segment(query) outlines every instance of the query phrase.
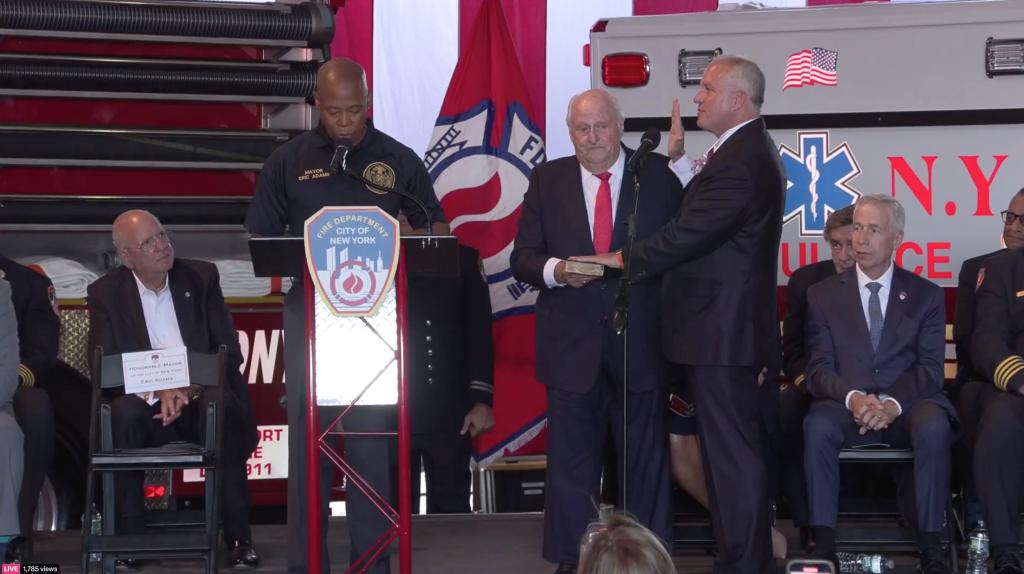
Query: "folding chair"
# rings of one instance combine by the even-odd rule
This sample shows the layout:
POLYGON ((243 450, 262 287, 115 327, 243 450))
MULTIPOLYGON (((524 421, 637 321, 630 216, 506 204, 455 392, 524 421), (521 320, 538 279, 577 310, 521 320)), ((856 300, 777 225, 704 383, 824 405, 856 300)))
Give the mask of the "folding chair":
MULTIPOLYGON (((860 551, 872 552, 882 550, 902 552, 912 552, 919 549, 919 540, 917 528, 902 527, 898 523, 899 513, 882 511, 876 508, 870 508, 851 512, 841 512, 839 525, 836 530, 836 545, 839 550, 860 551), (852 520, 858 522, 879 522, 878 526, 860 524, 856 526, 844 525, 841 522, 852 520), (882 527, 881 522, 889 523, 882 527)), ((841 450, 839 456, 840 465, 849 464, 913 464, 914 454, 911 449, 881 448, 850 448, 841 450)), ((947 548, 950 567, 955 571, 958 566, 956 522, 953 510, 953 500, 951 494, 947 504, 944 524, 943 543, 947 548)))
POLYGON ((102 474, 102 535, 92 534, 88 524, 82 524, 81 573, 88 574, 90 554, 100 554, 103 574, 114 573, 116 559, 197 557, 205 560, 207 573, 217 573, 218 524, 218 471, 223 433, 224 407, 223 390, 227 377, 227 350, 222 346, 217 354, 188 353, 189 382, 201 385, 214 392, 212 399, 208 396, 204 445, 178 441, 158 447, 135 449, 116 449, 113 445, 110 403, 102 398, 102 390, 123 386, 122 355, 103 356, 102 347, 95 348, 93 367, 93 387, 90 432, 90 457, 87 473, 85 508, 88 516, 94 504, 94 478, 97 473, 102 474), (176 524, 168 528, 135 534, 117 534, 114 482, 114 472, 177 469, 202 468, 205 474, 205 516, 202 524, 176 524))

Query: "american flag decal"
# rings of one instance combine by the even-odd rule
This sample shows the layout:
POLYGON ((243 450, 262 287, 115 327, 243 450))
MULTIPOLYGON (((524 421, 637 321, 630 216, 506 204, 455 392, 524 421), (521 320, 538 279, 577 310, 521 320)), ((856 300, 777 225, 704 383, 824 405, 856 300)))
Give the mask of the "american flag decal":
POLYGON ((838 52, 820 48, 815 48, 811 50, 806 49, 790 55, 787 61, 784 77, 783 90, 808 85, 817 85, 834 86, 838 84, 837 71, 838 52))

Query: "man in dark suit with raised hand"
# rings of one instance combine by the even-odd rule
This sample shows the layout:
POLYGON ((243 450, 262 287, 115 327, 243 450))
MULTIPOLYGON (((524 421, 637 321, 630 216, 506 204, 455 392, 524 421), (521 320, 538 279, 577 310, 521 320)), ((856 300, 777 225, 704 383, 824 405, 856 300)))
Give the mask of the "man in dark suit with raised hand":
POLYGON ((905 216, 901 204, 887 195, 867 195, 858 200, 854 215, 854 244, 857 266, 809 287, 806 332, 808 360, 805 383, 814 400, 804 422, 805 468, 810 506, 810 522, 814 529, 818 556, 835 561, 835 536, 839 491, 839 451, 843 448, 881 443, 914 451, 914 479, 920 547, 919 571, 925 574, 949 574, 941 547, 941 534, 950 482, 952 429, 956 411, 942 392, 944 381, 945 317, 943 291, 938 286, 894 265, 893 254, 903 239, 905 216))
MULTIPOLYGON (((671 541, 667 429, 664 416, 669 366, 658 349, 661 308, 657 282, 650 281, 631 286, 628 337, 628 364, 624 368, 623 339, 612 327, 618 279, 575 273, 566 267, 569 257, 604 252, 624 246, 628 220, 634 204, 634 175, 625 169, 625 158, 633 152, 621 145, 623 118, 614 97, 602 90, 589 90, 571 98, 566 122, 577 154, 548 162, 533 169, 510 262, 514 276, 540 290, 536 306, 537 379, 548 388, 548 458, 543 556, 558 565, 557 574, 575 573, 582 535, 596 515, 606 430, 611 423, 621 472, 624 447, 626 451, 626 508, 665 541, 671 541), (623 388, 628 392, 627 437, 623 437, 623 388)), ((637 237, 645 237, 664 224, 677 208, 683 192, 661 156, 651 155, 639 171, 641 186, 636 222, 637 237)))
MULTIPOLYGON (((88 303, 90 312, 89 351, 101 345, 105 355, 184 346, 194 352, 213 353, 223 344, 228 350, 228 380, 224 390, 225 414, 221 469, 221 521, 231 566, 254 567, 260 562, 253 548, 248 516, 249 508, 246 461, 259 441, 248 397, 248 388, 239 371, 242 360, 237 334, 222 294, 216 267, 208 262, 175 258, 173 246, 159 221, 147 211, 133 210, 122 214, 113 223, 113 241, 123 265, 114 269, 88 287, 88 303)), ((111 401, 113 441, 116 448, 159 446, 173 440, 202 441, 206 400, 203 388, 195 385, 187 388, 157 391, 148 397, 124 393, 123 387, 115 389, 111 401)), ((122 534, 143 529, 143 476, 117 473, 118 524, 122 534)))
MULTIPOLYGON (((719 574, 766 573, 774 568, 769 538, 769 511, 759 414, 758 373, 766 367, 771 374, 782 368, 776 297, 776 273, 786 182, 777 149, 760 116, 766 79, 755 63, 737 56, 719 56, 707 67, 694 100, 698 107, 697 125, 718 137, 702 163, 694 163, 686 156, 678 102, 674 103, 668 150, 678 177, 686 184, 685 200, 672 221, 648 238, 637 243, 629 255, 633 282, 661 276, 664 304, 662 346, 668 359, 683 366, 700 414, 698 418, 718 553, 715 570, 719 574)), ((611 266, 622 267, 622 252, 587 259, 611 266)))

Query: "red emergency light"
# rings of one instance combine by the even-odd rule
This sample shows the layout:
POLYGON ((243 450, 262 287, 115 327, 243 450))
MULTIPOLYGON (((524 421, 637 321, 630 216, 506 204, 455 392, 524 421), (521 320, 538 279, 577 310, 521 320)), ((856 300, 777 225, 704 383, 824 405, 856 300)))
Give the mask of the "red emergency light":
POLYGON ((162 485, 145 485, 144 490, 144 497, 148 499, 151 498, 161 498, 165 496, 166 492, 166 487, 162 485))
POLYGON ((639 53, 618 53, 606 55, 602 60, 602 78, 605 85, 611 87, 637 87, 646 85, 649 81, 650 73, 649 57, 645 54, 639 53))

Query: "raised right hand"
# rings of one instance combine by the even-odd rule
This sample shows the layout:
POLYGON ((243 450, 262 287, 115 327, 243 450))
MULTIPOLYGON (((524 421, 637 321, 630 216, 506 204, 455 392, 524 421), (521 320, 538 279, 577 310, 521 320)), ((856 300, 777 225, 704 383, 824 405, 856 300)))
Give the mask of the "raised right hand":
POLYGON ((680 110, 680 104, 678 98, 673 100, 671 116, 671 125, 667 145, 667 149, 670 159, 674 162, 683 156, 685 152, 684 140, 685 136, 685 132, 682 124, 680 110))

